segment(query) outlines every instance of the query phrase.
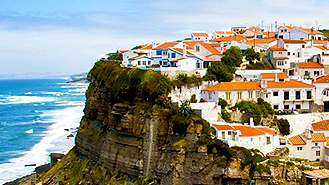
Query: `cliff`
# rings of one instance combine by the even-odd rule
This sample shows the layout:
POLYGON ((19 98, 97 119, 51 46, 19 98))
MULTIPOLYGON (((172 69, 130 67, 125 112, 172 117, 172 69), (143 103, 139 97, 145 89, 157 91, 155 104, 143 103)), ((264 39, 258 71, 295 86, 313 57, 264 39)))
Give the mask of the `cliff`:
MULTIPOLYGON (((189 111, 188 106, 174 107, 167 96, 171 90, 171 83, 168 78, 153 71, 146 71, 135 69, 122 69, 115 63, 97 62, 88 75, 90 84, 86 94, 87 99, 84 111, 85 114, 81 121, 76 140, 76 145, 66 156, 49 171, 39 179, 39 183, 48 184, 133 184, 153 183, 164 184, 239 184, 254 181, 259 184, 267 184, 271 178, 272 169, 269 163, 264 163, 265 158, 260 152, 237 147, 231 148, 226 144, 214 138, 214 131, 207 122, 189 111)), ((281 172, 277 173, 285 183, 294 182, 299 178, 300 172, 297 168, 297 175, 292 177, 286 174, 290 169, 280 166, 281 172)))

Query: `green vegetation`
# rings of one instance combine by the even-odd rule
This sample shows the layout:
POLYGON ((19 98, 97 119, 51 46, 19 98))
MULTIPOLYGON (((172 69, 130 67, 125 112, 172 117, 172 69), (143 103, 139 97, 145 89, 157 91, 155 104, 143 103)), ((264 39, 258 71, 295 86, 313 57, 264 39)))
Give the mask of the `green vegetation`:
POLYGON ((283 136, 291 134, 290 133, 290 124, 288 120, 286 119, 281 118, 279 119, 275 119, 274 121, 277 125, 279 129, 280 132, 283 136))
POLYGON ((169 78, 156 72, 152 70, 129 69, 125 69, 121 68, 119 64, 114 62, 110 62, 98 61, 88 75, 88 79, 93 78, 95 79, 98 86, 103 87, 103 90, 110 94, 110 102, 113 104, 117 102, 121 102, 126 100, 132 102, 136 99, 141 98, 145 100, 149 100, 153 101, 159 97, 159 96, 168 94, 171 90, 171 82, 169 78))
POLYGON ((172 107, 173 116, 172 114, 173 127, 173 132, 178 134, 182 136, 185 136, 187 132, 187 129, 191 122, 193 112, 188 101, 187 102, 186 100, 181 102, 181 107, 180 105, 179 109, 173 106, 172 107))
POLYGON ((254 62, 254 60, 260 61, 260 53, 255 51, 253 48, 247 48, 245 52, 244 53, 246 60, 249 61, 250 64, 253 64, 254 62))
POLYGON ((225 109, 225 108, 228 104, 226 100, 221 98, 218 98, 218 105, 220 105, 222 110, 225 109))
POLYGON ((192 94, 190 99, 189 102, 192 103, 197 103, 196 95, 194 94, 192 94))
POLYGON ((122 53, 109 53, 108 52, 107 57, 108 55, 107 60, 122 61, 123 60, 123 56, 122 53))
POLYGON ((236 152, 238 156, 241 156, 242 153, 244 159, 241 164, 243 169, 246 165, 250 165, 250 176, 252 175, 255 170, 259 171, 264 171, 268 172, 270 170, 266 167, 258 167, 258 163, 263 161, 266 160, 265 156, 257 149, 248 149, 241 147, 233 147, 233 148, 236 152))
POLYGON ((180 140, 172 144, 172 146, 176 149, 178 149, 180 147, 184 148, 187 152, 189 150, 189 146, 187 141, 185 140, 187 139, 180 139, 180 140))
POLYGON ((231 118, 231 114, 225 110, 222 110, 221 112, 221 116, 224 121, 227 122, 232 122, 231 118))
POLYGON ((187 74, 183 73, 179 74, 178 75, 172 82, 172 86, 175 88, 176 87, 180 89, 181 89, 181 87, 187 84, 194 84, 198 86, 200 85, 203 80, 201 77, 198 77, 195 75, 188 76, 187 74))
POLYGON ((213 62, 212 63, 207 69, 207 72, 205 76, 203 76, 203 80, 210 81, 214 80, 220 82, 227 82, 232 81, 233 77, 233 75, 235 72, 235 67, 239 67, 242 62, 242 54, 241 50, 237 47, 232 47, 223 53, 224 55, 221 59, 221 61, 217 61, 213 62))
POLYGON ((262 62, 257 62, 255 63, 251 63, 246 66, 246 69, 272 69, 272 67, 268 64, 266 64, 262 62))
POLYGON ((263 117, 267 117, 269 113, 270 114, 274 114, 274 111, 269 103, 260 98, 258 98, 257 103, 255 103, 251 101, 242 101, 235 104, 235 107, 239 109, 241 111, 245 111, 245 112, 250 114, 250 117, 254 117, 253 118, 255 125, 261 124, 260 123, 262 115, 263 117))
POLYGON ((325 36, 326 38, 324 39, 328 39, 329 37, 329 30, 325 29, 321 30, 318 31, 322 32, 325 36))

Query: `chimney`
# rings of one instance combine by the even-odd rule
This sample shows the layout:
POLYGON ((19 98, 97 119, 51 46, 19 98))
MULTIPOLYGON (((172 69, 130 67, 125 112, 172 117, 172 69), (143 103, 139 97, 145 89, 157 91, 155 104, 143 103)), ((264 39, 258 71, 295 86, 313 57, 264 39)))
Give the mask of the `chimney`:
POLYGON ((186 45, 187 44, 183 43, 183 58, 186 58, 186 45))
POLYGON ((267 80, 262 79, 260 84, 261 86, 261 88, 267 88, 267 80))
POLYGON ((253 117, 250 117, 250 126, 253 127, 254 127, 253 117))
POLYGON ((278 82, 277 72, 276 74, 275 72, 275 82, 278 82))
POLYGON ((305 132, 305 137, 307 138, 311 138, 311 133, 309 129, 306 129, 305 132))

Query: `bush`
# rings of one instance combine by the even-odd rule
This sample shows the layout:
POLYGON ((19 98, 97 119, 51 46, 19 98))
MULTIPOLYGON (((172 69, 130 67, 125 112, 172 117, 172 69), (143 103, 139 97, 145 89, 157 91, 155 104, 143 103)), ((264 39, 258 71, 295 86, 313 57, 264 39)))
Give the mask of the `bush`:
POLYGON ((190 103, 197 103, 196 95, 194 94, 193 93, 190 99, 190 103))
POLYGON ((221 116, 224 121, 227 122, 231 122, 231 114, 225 110, 222 110, 221 112, 221 116))
POLYGON ((221 98, 218 98, 218 105, 222 106, 221 107, 221 109, 225 109, 225 107, 229 104, 226 102, 227 101, 221 98))
POLYGON ((288 120, 287 119, 279 118, 281 119, 276 119, 275 121, 278 127, 280 132, 283 136, 291 134, 290 133, 290 124, 288 120))

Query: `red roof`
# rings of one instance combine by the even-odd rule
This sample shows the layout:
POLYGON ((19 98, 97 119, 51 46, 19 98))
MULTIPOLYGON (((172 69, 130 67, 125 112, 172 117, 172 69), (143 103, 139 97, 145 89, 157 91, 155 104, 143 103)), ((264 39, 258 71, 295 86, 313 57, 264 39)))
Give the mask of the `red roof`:
POLYGON ((256 127, 256 129, 257 129, 270 134, 273 135, 279 134, 278 133, 278 132, 274 130, 267 127, 256 127))
POLYGON ((217 34, 234 34, 232 35, 237 34, 233 31, 213 31, 217 34))
MULTIPOLYGON (((216 50, 212 44, 202 42, 198 44, 202 45, 206 50, 207 50, 213 54, 221 55, 221 53, 217 50, 216 50)), ((219 45, 214 45, 217 46, 219 45)))
POLYGON ((238 41, 247 40, 247 38, 243 36, 237 35, 239 36, 234 36, 220 37, 210 41, 216 42, 220 42, 231 41, 238 41))
POLYGON ((161 44, 154 49, 159 49, 166 50, 170 47, 173 47, 179 43, 176 42, 166 42, 162 44, 161 44))
POLYGON ((298 135, 288 138, 288 141, 293 145, 306 145, 306 142, 302 139, 300 135, 298 135))
POLYGON ((284 43, 297 44, 306 44, 306 41, 302 40, 298 40, 286 39, 280 39, 284 41, 284 43))
POLYGON ((288 57, 274 57, 275 60, 281 60, 290 59, 288 57))
POLYGON ((260 74, 262 79, 269 79, 267 78, 273 79, 275 78, 275 74, 277 74, 277 78, 280 79, 288 78, 290 77, 286 74, 288 73, 282 72, 278 73, 262 73, 260 74))
POLYGON ((316 82, 313 81, 313 83, 329 83, 329 75, 325 75, 325 76, 320 77, 316 79, 316 82))
POLYGON ((298 68, 324 68, 322 65, 316 62, 305 62, 301 63, 296 63, 296 66, 298 66, 298 68))
POLYGON ((192 35, 194 35, 196 37, 208 37, 209 36, 208 33, 204 32, 193 32, 192 35))
POLYGON ((329 130, 329 120, 324 120, 314 123, 312 123, 313 130, 317 130, 315 131, 322 130, 329 130))
POLYGON ((242 126, 244 125, 238 126, 234 125, 235 130, 239 130, 241 133, 240 137, 241 135, 241 137, 252 136, 264 135, 265 133, 260 130, 257 129, 253 127, 247 126, 242 126))
POLYGON ((201 90, 206 91, 229 91, 246 90, 259 90, 263 89, 260 86, 260 82, 222 82, 212 86, 201 90))
POLYGON ((301 87, 315 87, 315 86, 310 84, 304 83, 303 82, 292 79, 290 79, 290 80, 282 82, 268 81, 267 83, 267 87, 270 88, 284 88, 301 87))
POLYGON ((296 27, 296 28, 308 33, 309 34, 319 34, 323 35, 323 33, 319 31, 315 30, 317 29, 304 28, 300 27, 296 27))
POLYGON ((278 48, 277 46, 274 46, 270 47, 271 50, 276 51, 288 51, 284 48, 278 48))
POLYGON ((211 124, 218 130, 234 130, 234 128, 232 126, 228 125, 223 125, 211 124))

